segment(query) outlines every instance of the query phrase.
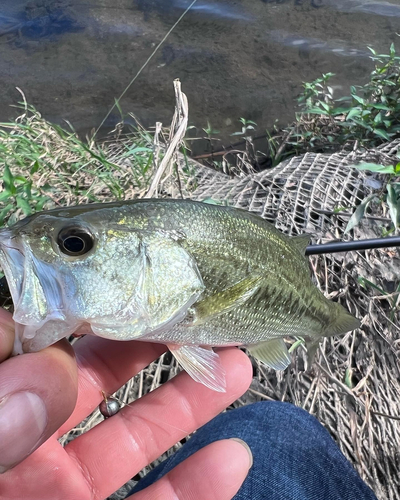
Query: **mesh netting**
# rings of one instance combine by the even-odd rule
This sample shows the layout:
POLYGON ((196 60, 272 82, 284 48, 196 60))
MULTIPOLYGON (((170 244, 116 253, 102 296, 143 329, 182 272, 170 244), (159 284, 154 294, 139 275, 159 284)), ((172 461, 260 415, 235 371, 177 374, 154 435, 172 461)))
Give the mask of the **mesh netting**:
MULTIPOLYGON (((398 249, 382 249, 344 254, 316 256, 309 259, 316 283, 327 297, 339 301, 362 321, 361 329, 341 337, 324 339, 315 363, 309 372, 304 372, 303 352, 294 360, 291 369, 279 374, 257 363, 257 375, 248 395, 243 398, 245 402, 260 399, 276 399, 289 401, 304 408, 317 417, 329 431, 363 478, 374 490, 380 499, 400 499, 400 483, 399 477, 400 461, 400 400, 399 357, 400 339, 397 308, 400 265, 398 249)), ((290 159, 274 169, 245 177, 231 179, 227 176, 198 165, 193 166, 193 174, 185 186, 184 195, 200 200, 206 198, 225 201, 234 206, 250 210, 273 222, 280 230, 291 235, 307 232, 312 233, 314 241, 325 242, 331 240, 382 236, 382 227, 391 222, 382 204, 347 236, 343 233, 355 206, 373 192, 384 192, 385 178, 349 166, 363 161, 387 164, 397 163, 396 155, 399 142, 393 142, 373 151, 363 152, 341 152, 333 154, 308 154, 290 159)), ((178 196, 178 191, 174 185, 169 185, 169 195, 178 196)))

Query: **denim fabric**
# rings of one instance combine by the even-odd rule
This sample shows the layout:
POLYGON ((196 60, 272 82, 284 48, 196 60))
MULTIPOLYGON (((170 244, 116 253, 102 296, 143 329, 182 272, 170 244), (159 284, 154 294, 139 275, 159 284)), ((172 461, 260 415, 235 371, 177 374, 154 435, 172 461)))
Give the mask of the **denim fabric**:
POLYGON ((360 477, 341 452, 329 434, 317 420, 305 411, 290 404, 277 402, 260 402, 221 414, 204 426, 179 450, 139 481, 130 494, 136 493, 156 481, 186 458, 211 442, 227 438, 236 437, 243 439, 250 447, 253 453, 254 463, 235 500, 376 500, 376 496, 360 477))

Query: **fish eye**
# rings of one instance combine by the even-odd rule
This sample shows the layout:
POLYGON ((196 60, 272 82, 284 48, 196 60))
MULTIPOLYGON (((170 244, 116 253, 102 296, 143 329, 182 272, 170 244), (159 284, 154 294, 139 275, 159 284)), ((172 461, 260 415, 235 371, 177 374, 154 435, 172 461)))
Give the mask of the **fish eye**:
POLYGON ((57 243, 62 253, 63 253, 69 256, 81 256, 86 254, 93 248, 94 244, 94 237, 86 228, 78 227, 69 227, 61 230, 57 237, 57 243))

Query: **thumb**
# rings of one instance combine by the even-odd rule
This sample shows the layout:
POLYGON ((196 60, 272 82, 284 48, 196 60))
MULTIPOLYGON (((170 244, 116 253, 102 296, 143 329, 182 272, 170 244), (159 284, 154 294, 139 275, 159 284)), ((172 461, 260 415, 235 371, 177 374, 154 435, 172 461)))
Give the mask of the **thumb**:
MULTIPOLYGON (((29 455, 54 433, 66 420, 72 412, 75 405, 77 393, 77 369, 72 348, 67 342, 60 342, 38 353, 26 354, 8 359, 0 364, 0 473, 4 472, 21 461, 29 455)), ((10 323, 3 320, 7 317, 2 313, 0 317, 0 355, 5 358, 11 344, 10 339, 14 334, 10 323)))

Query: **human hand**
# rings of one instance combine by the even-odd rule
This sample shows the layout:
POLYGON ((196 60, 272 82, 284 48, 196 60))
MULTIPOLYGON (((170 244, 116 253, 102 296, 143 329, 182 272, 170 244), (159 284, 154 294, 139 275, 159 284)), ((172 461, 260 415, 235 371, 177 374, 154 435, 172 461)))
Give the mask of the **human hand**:
MULTIPOLYGON (((227 393, 217 393, 193 381, 186 373, 182 373, 159 388, 124 408, 118 413, 77 438, 63 448, 56 440, 79 423, 98 406, 102 398, 101 390, 110 395, 163 352, 163 346, 138 342, 118 342, 87 336, 76 344, 76 360, 72 347, 64 340, 40 352, 10 358, 14 336, 13 324, 10 313, 0 309, 0 472, 0 499, 5 500, 102 500, 111 494, 148 464, 177 442, 207 422, 244 393, 250 383, 252 375, 251 364, 245 354, 235 348, 221 349, 220 356, 226 371, 227 393)), ((190 457, 157 482, 132 496, 132 500, 204 499, 229 500, 236 494, 247 474, 251 459, 243 445, 234 440, 223 440, 211 444, 190 457)))

